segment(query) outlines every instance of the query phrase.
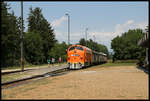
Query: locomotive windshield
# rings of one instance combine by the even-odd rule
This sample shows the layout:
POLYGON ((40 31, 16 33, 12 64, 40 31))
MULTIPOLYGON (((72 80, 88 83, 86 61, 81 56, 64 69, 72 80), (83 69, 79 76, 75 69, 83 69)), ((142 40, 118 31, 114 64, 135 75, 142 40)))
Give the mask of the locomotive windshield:
POLYGON ((72 47, 68 50, 70 51, 75 49, 75 47, 72 47))
POLYGON ((72 47, 68 50, 70 51, 75 49, 79 50, 83 50, 83 48, 81 47, 72 47))
POLYGON ((74 47, 79 50, 83 50, 83 48, 81 47, 74 47))

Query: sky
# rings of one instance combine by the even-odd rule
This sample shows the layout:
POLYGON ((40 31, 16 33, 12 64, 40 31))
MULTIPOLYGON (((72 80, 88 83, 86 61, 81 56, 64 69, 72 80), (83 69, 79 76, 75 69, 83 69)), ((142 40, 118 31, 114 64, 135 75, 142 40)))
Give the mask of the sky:
MULTIPOLYGON (((109 52, 114 52, 111 48, 111 40, 117 36, 121 36, 123 34, 122 33, 126 32, 130 29, 134 29, 138 28, 145 29, 148 24, 148 15, 149 17, 148 8, 149 4, 145 1, 141 2, 110 2, 100 2, 96 1, 92 2, 93 1, 77 2, 65 2, 67 1, 61 2, 55 1, 47 2, 49 1, 43 2, 40 1, 36 2, 24 1, 23 4, 23 16, 25 27, 25 31, 27 31, 27 26, 28 24, 27 19, 29 15, 29 9, 31 6, 34 10, 34 8, 39 7, 42 9, 42 13, 45 18, 51 24, 56 36, 56 38, 60 43, 64 40, 67 44, 68 42, 68 17, 64 14, 68 13, 70 16, 70 44, 74 44, 78 43, 81 38, 85 38, 86 37, 85 32, 86 28, 88 28, 87 33, 87 40, 91 39, 101 44, 103 44, 107 47, 109 52)), ((10 4, 11 10, 10 8, 9 12, 15 11, 14 12, 17 17, 21 16, 21 5, 20 1, 16 2, 8 2, 6 3, 10 4)))

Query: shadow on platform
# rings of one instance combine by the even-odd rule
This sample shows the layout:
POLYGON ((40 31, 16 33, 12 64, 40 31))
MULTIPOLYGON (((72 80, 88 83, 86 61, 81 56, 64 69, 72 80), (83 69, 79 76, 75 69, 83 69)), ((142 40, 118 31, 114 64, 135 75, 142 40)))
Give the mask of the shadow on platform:
POLYGON ((137 68, 143 71, 147 74, 149 74, 149 71, 146 69, 142 67, 136 66, 137 68))

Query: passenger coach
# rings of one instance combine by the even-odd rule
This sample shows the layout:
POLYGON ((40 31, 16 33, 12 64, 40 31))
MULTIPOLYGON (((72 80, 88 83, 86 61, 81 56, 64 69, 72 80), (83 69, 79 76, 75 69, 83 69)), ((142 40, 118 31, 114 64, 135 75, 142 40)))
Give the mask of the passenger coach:
POLYGON ((103 63, 107 62, 107 58, 106 54, 105 54, 101 52, 92 51, 92 50, 87 47, 80 45, 73 45, 69 47, 67 51, 67 58, 68 68, 73 69, 78 69, 82 68, 86 66, 88 66, 92 64, 96 64, 103 63))

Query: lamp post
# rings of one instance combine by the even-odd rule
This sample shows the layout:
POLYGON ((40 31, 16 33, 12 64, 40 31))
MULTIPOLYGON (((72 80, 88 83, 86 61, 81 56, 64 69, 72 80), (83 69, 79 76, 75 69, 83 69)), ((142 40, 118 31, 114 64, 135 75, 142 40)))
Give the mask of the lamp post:
POLYGON ((23 1, 21 1, 21 71, 24 71, 24 62, 23 49, 23 1))
POLYGON ((68 13, 64 14, 67 16, 68 16, 68 45, 70 45, 70 17, 68 13))

